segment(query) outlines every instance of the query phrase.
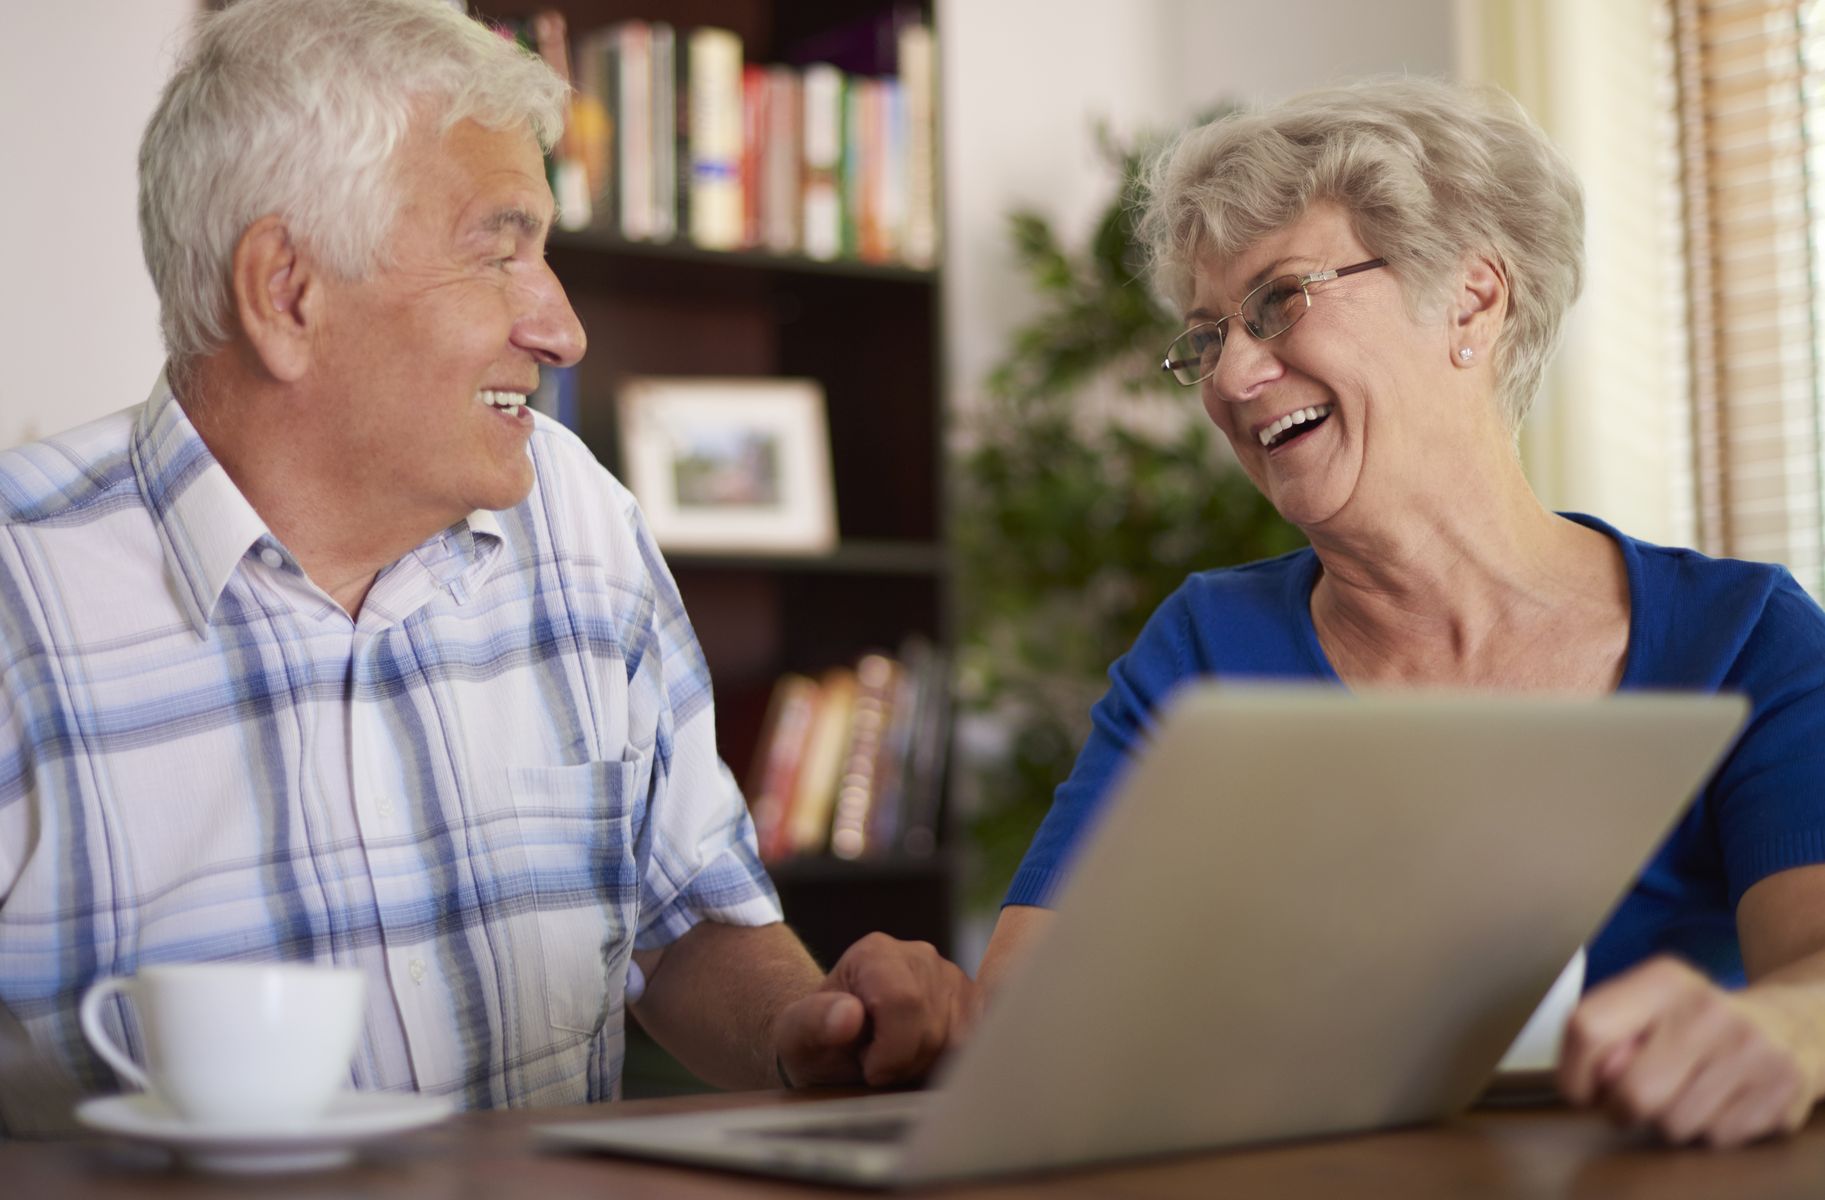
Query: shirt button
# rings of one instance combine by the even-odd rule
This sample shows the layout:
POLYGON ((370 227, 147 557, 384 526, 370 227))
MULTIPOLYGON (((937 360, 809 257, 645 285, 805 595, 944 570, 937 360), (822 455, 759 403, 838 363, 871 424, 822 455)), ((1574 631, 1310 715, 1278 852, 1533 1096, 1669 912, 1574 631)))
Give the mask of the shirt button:
POLYGON ((413 958, 408 965, 408 971, 415 985, 422 985, 428 969, 422 959, 413 958))
POLYGON ((273 548, 268 547, 260 550, 260 558, 270 568, 277 569, 283 566, 284 558, 282 554, 273 548))
POLYGON ((390 797, 386 796, 380 796, 375 803, 375 808, 378 814, 383 817, 390 817, 393 812, 393 803, 390 797))

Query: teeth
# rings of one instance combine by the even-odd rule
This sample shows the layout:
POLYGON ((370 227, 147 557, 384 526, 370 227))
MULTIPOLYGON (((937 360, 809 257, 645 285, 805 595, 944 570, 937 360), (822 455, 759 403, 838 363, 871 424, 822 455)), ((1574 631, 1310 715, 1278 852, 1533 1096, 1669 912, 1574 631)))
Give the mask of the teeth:
POLYGON ((1282 433, 1296 425, 1316 420, 1332 411, 1331 405, 1309 407, 1286 414, 1260 431, 1259 438, 1262 445, 1267 446, 1282 433))
POLYGON ((525 397, 518 393, 502 391, 485 391, 478 392, 478 397, 483 403, 501 410, 505 415, 518 417, 520 407, 525 403, 525 397))

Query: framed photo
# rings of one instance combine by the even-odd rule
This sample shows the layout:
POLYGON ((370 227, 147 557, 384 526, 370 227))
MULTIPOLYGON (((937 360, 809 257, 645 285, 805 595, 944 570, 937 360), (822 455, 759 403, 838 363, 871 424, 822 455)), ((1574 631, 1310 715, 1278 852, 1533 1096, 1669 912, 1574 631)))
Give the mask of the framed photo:
POLYGON ((837 534, 825 400, 820 385, 805 379, 636 377, 625 380, 618 398, 618 428, 624 480, 641 504, 656 541, 663 550, 707 553, 824 555, 837 547, 837 534))

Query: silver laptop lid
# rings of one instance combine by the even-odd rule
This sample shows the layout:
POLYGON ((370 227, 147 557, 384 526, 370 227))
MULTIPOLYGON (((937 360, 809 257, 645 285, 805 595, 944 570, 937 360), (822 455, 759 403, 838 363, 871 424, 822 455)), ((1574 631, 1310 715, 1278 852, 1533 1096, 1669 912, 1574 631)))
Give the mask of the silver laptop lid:
POLYGON ((1742 698, 1635 694, 1586 699, 1201 686, 1177 695, 1108 804, 1057 900, 1056 920, 941 1079, 909 1146, 901 1180, 909 1182, 1393 1125, 1447 1114, 1468 1103, 1571 953, 1596 929, 1700 785, 1748 711, 1742 698))

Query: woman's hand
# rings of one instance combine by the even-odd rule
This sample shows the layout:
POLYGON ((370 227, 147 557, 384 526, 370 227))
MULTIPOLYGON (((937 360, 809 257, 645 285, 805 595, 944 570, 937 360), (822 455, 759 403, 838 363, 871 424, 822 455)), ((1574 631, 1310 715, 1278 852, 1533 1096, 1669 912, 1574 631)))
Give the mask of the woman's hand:
POLYGON ((1558 1072, 1559 1089, 1575 1105, 1604 1105, 1621 1124, 1652 1128, 1669 1142, 1735 1146, 1769 1135, 1791 1133, 1805 1123, 1824 1080, 1808 1013, 1818 1002, 1808 991, 1771 982, 1730 993, 1677 959, 1660 956, 1592 990, 1573 1013, 1566 1030, 1558 1072))

